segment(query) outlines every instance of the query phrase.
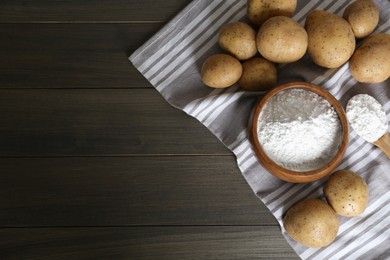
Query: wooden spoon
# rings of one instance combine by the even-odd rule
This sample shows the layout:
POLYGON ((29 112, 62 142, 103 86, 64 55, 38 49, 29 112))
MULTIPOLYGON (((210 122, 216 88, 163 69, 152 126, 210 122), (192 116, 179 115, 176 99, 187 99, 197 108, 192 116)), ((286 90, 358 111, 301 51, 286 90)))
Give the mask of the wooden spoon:
POLYGON ((373 144, 380 148, 387 156, 390 160, 390 136, 389 132, 386 132, 383 136, 378 139, 377 141, 373 142, 373 144))

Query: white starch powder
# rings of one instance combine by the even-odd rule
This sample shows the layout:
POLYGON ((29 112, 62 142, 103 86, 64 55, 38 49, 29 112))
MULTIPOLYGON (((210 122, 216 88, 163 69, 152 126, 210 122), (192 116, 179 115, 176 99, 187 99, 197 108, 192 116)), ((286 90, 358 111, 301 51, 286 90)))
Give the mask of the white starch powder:
POLYGON ((348 102, 346 109, 347 117, 353 129, 364 139, 369 142, 373 142, 377 141, 380 137, 384 135, 388 128, 386 116, 385 112, 382 106, 376 99, 369 95, 365 94, 360 94, 351 98, 348 102))
POLYGON ((264 106, 260 114, 258 122, 258 131, 259 141, 264 151, 274 162, 280 166, 293 171, 305 172, 318 169, 330 162, 337 153, 342 141, 342 130, 339 118, 333 107, 327 100, 315 93, 302 89, 289 89, 279 93, 270 99, 268 103, 264 106))

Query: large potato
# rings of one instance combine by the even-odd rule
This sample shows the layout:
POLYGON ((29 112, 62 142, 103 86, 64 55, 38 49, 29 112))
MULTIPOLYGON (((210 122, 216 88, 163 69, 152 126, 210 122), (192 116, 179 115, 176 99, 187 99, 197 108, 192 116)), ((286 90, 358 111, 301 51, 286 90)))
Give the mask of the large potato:
POLYGON ((321 200, 317 199, 308 199, 310 200, 303 201, 295 205, 288 210, 286 215, 284 218, 284 226, 289 236, 298 242, 308 247, 324 247, 333 242, 337 235, 339 227, 339 222, 337 214, 335 212, 328 204, 321 200))
POLYGON ((346 20, 334 14, 320 10, 314 10, 306 17, 305 25, 308 35, 308 52, 313 61, 320 66, 328 68, 337 68, 347 62, 354 52, 356 44, 354 35, 350 25, 346 20))
POLYGON ((256 41, 257 47, 261 55, 265 58, 276 63, 287 63, 296 61, 303 57, 307 50, 308 42, 308 36, 304 28, 298 23, 291 18, 283 16, 277 16, 268 19, 261 27, 257 34, 256 41))
POLYGON ((355 52, 352 57, 350 61, 350 71, 353 77, 358 81, 364 83, 379 83, 387 80, 390 76, 390 34, 377 34, 368 38, 355 52))
POLYGON ((364 212, 367 205, 368 199, 368 187, 366 183, 360 176, 355 173, 351 171, 345 170, 341 170, 332 174, 324 186, 324 194, 328 202, 335 211, 340 215, 348 217, 357 216, 364 212))
POLYGON ((257 51, 256 44, 256 33, 252 27, 247 24, 241 22, 232 23, 226 24, 221 28, 219 36, 219 43, 220 47, 228 52, 235 57, 240 60, 245 60, 250 58, 256 55, 257 51))
POLYGON ((347 6, 343 14, 344 19, 346 19, 350 24, 356 38, 363 38, 371 34, 375 29, 378 24, 379 20, 379 10, 375 3, 371 0, 358 0, 347 6))
POLYGON ((242 66, 240 62, 235 58, 229 55, 225 54, 216 54, 207 58, 204 62, 201 69, 201 76, 202 80, 207 86, 215 88, 225 88, 230 86, 236 83, 240 78, 242 74, 242 66))
POLYGON ((265 21, 271 17, 276 16, 286 16, 290 17, 294 14, 297 4, 297 0, 247 0, 247 15, 250 21, 255 25, 259 26, 265 21))
POLYGON ((277 70, 275 64, 267 60, 260 57, 256 57, 246 61, 242 64, 243 68, 243 73, 238 83, 243 90, 256 91, 261 91, 268 90, 276 84, 277 80, 277 70))

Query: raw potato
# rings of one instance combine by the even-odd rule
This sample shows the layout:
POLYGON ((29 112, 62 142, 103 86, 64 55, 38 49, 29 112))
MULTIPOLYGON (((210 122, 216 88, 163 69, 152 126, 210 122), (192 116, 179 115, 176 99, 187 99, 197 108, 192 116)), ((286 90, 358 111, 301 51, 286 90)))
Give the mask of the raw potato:
POLYGON ((363 38, 371 34, 375 29, 378 24, 379 20, 379 9, 373 1, 369 0, 357 0, 348 6, 345 10, 343 16, 350 24, 356 38, 363 38))
POLYGON ((238 83, 243 90, 256 91, 261 91, 268 90, 276 84, 277 80, 277 70, 275 64, 267 60, 260 57, 256 57, 246 61, 242 64, 243 68, 243 73, 238 83))
POLYGON ((380 83, 386 81, 390 76, 390 34, 377 34, 368 38, 355 52, 350 61, 350 71, 353 77, 358 81, 364 83, 380 83))
POLYGON ((215 54, 206 59, 202 66, 201 71, 201 76, 202 80, 207 86, 215 88, 225 88, 230 86, 236 83, 240 78, 242 74, 242 66, 240 62, 235 58, 229 55, 225 54, 215 54))
POLYGON ((308 36, 304 28, 298 23, 291 18, 283 16, 277 16, 269 19, 263 24, 258 32, 256 40, 258 50, 263 57, 275 63, 287 63, 296 61, 303 57, 307 50, 308 42, 308 36))
POLYGON ((247 24, 240 22, 225 24, 221 29, 219 36, 219 43, 220 47, 228 52, 235 57, 240 60, 245 60, 250 58, 256 55, 257 51, 256 44, 256 32, 247 24))
POLYGON ((250 21, 257 26, 261 26, 261 24, 271 17, 278 16, 286 16, 290 17, 294 14, 297 4, 297 0, 247 0, 247 15, 250 21))
POLYGON ((284 226, 289 236, 298 242, 308 247, 324 247, 333 242, 337 235, 339 227, 339 222, 337 214, 334 211, 328 204, 321 200, 317 199, 308 199, 310 200, 303 201, 290 208, 284 218, 284 226))
POLYGON ((368 199, 368 187, 366 183, 360 176, 355 173, 351 171, 345 170, 341 170, 332 174, 323 188, 325 197, 326 197, 328 202, 332 207, 338 214, 343 216, 350 217, 357 216, 364 212, 367 205, 368 199))
POLYGON ((356 44, 354 35, 350 24, 344 19, 334 14, 320 10, 314 10, 307 16, 305 25, 308 35, 308 52, 313 61, 320 66, 327 68, 338 68, 350 59, 355 49, 356 44))

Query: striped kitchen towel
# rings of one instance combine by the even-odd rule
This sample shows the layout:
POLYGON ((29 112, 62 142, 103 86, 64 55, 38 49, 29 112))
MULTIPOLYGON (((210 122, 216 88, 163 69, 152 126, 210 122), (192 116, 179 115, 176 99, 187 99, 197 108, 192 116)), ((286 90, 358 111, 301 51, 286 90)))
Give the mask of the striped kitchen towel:
MULTIPOLYGON (((336 240, 329 247, 318 249, 305 247, 297 243, 287 236, 282 224, 282 216, 290 206, 301 200, 322 196, 322 187, 326 179, 306 184, 294 184, 281 181, 266 172, 257 159, 249 139, 248 132, 251 114, 261 93, 243 91, 237 85, 224 89, 212 89, 205 86, 200 79, 200 68, 205 58, 213 54, 222 52, 217 43, 218 33, 221 26, 229 22, 246 21, 246 0, 195 0, 183 10, 154 36, 130 56, 131 62, 170 104, 200 121, 224 144, 235 154, 240 171, 255 194, 268 208, 276 218, 281 226, 281 230, 287 240, 300 257, 304 259, 390 259, 390 161, 381 151, 363 140, 351 129, 350 134, 350 142, 345 155, 338 169, 349 169, 358 173, 365 179, 369 186, 369 205, 362 216, 351 218, 340 217, 340 228, 336 240)), ((361 93, 365 93, 374 96, 383 106, 390 116, 390 79, 383 83, 374 85, 357 83, 349 74, 348 63, 337 69, 327 69, 317 66, 305 55, 304 59, 291 64, 279 65, 279 83, 294 81, 307 81, 324 87, 337 98, 344 107, 351 96, 361 93)), ((293 19, 303 24, 309 11, 316 9, 325 10, 340 15, 350 1, 328 0, 314 0, 308 1, 300 0, 293 19)), ((375 0, 381 10, 380 23, 375 32, 390 32, 390 0, 375 0)))

